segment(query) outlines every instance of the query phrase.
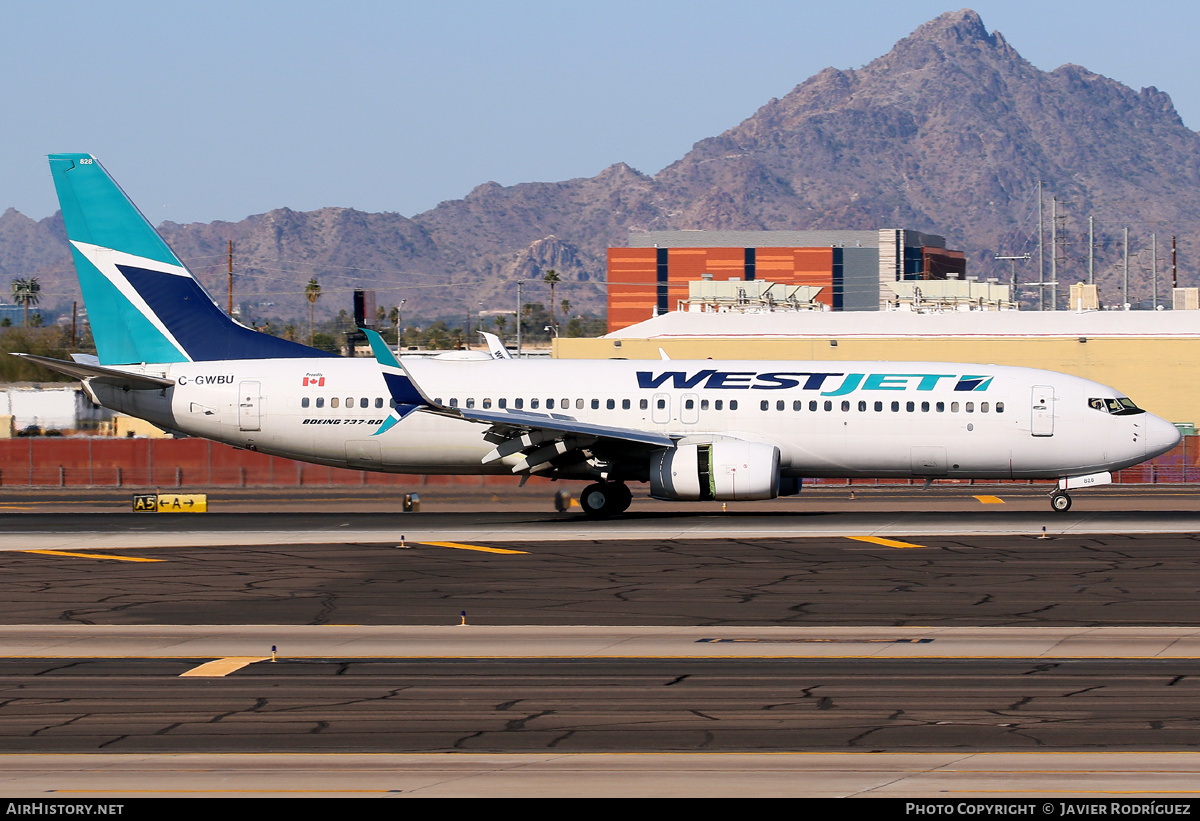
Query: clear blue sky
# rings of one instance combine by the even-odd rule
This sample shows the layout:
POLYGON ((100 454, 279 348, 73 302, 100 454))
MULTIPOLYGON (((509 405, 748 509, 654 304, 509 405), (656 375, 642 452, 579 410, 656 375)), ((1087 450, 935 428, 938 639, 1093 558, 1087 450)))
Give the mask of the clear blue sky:
MULTIPOLYGON (((335 205, 414 215, 491 179, 505 185, 589 176, 621 160, 649 174, 680 158, 697 141, 733 126, 824 67, 860 68, 922 23, 958 6, 924 0, 837 3, 763 0, 673 2, 453 2, 71 2, 2 0, 0 204, 39 219, 58 210, 44 156, 55 151, 89 151, 100 158, 154 222, 234 220, 282 206, 303 210, 335 205)), ((979 0, 971 6, 1039 69, 1075 62, 1135 88, 1152 85, 1170 94, 1186 125, 1200 129, 1197 37, 1200 4, 1149 0, 1139 3, 1011 0, 979 0)))

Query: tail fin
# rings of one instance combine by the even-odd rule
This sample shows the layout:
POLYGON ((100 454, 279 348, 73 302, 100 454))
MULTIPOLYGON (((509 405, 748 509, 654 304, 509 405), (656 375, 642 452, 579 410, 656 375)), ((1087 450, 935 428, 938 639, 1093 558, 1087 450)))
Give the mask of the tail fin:
POLYGON ((49 161, 101 365, 244 359, 264 359, 333 356, 328 353, 254 331, 227 317, 98 161, 88 154, 51 154, 49 161))

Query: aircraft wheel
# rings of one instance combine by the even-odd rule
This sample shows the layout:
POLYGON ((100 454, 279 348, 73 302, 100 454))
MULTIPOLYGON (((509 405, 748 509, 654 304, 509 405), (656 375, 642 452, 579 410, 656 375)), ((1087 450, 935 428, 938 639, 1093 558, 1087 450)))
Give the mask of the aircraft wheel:
POLYGON ((595 483, 586 487, 580 495, 579 504, 588 518, 595 519, 607 518, 615 510, 614 501, 608 486, 603 483, 595 483))
POLYGON ((1051 495, 1051 503, 1054 510, 1060 512, 1067 512, 1071 507, 1073 501, 1067 493, 1058 492, 1051 495))
POLYGON ((623 483, 612 483, 608 486, 611 492, 611 500, 614 513, 623 513, 630 507, 632 500, 632 494, 628 486, 623 483))

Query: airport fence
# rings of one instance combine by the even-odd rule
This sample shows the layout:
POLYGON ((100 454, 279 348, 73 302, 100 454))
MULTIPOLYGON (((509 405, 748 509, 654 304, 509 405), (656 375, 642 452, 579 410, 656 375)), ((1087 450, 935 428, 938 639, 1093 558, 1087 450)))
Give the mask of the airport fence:
MULTIPOLYGON (((25 437, 0 441, 0 487, 331 487, 354 486, 494 486, 518 484, 518 476, 457 476, 394 474, 321 466, 239 449, 202 439, 122 439, 83 437, 25 437)), ((1200 436, 1187 436, 1178 448, 1145 464, 1114 473, 1114 482, 1125 484, 1161 484, 1200 483, 1200 436)), ((921 479, 812 480, 812 484, 854 486, 921 484, 921 479)), ((1013 480, 961 480, 963 484, 1006 484, 1013 480)), ((1037 483, 1018 479, 1019 484, 1037 483)))
POLYGON ((438 485, 480 486, 517 485, 520 476, 457 476, 394 474, 321 466, 239 449, 202 439, 159 439, 88 437, 26 437, 0 441, 0 487, 128 487, 132 488, 239 487, 433 486, 438 485))

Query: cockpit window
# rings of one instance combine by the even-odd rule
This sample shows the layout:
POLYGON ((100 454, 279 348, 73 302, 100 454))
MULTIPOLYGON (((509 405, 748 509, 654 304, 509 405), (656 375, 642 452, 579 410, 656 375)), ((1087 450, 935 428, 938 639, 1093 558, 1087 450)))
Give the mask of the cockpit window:
POLYGON ((1094 397, 1087 400, 1090 408, 1115 415, 1133 415, 1145 412, 1139 408, 1131 400, 1125 397, 1117 398, 1102 398, 1094 397))

